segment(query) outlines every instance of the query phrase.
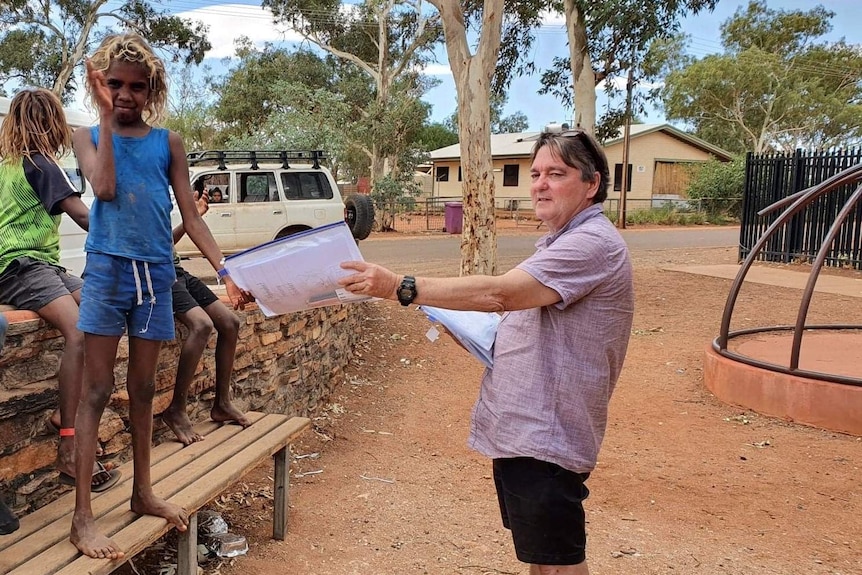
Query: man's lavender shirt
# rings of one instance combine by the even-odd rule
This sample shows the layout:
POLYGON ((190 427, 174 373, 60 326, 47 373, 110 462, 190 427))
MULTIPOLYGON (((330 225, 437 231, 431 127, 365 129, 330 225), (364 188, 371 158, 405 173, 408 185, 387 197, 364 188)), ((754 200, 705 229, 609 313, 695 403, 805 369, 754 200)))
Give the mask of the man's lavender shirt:
POLYGON ((574 472, 585 473, 594 469, 606 426, 608 404, 621 370, 631 331, 634 303, 632 270, 627 247, 620 235, 603 213, 599 203, 580 212, 559 232, 542 237, 536 244, 537 252, 517 267, 560 295, 561 301, 551 306, 504 313, 494 344, 493 369, 486 370, 473 412, 469 446, 490 458, 529 457, 554 463, 574 472))

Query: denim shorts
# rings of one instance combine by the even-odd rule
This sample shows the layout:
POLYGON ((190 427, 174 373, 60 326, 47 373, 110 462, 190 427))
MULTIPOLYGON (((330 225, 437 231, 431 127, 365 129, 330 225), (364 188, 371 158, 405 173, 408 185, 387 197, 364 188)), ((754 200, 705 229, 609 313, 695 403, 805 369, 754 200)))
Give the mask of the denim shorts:
POLYGON ((69 295, 82 288, 82 279, 68 274, 65 269, 59 266, 25 256, 13 260, 0 275, 0 303, 11 305, 19 309, 32 311, 36 312, 61 296, 69 295))
POLYGON ((493 473, 504 527, 511 530, 517 558, 524 563, 542 565, 576 565, 585 561, 586 536, 584 507, 582 503, 590 493, 584 484, 590 473, 574 473, 555 464, 527 457, 493 459, 493 473))
POLYGON ((175 336, 171 291, 175 278, 173 263, 147 263, 122 257, 88 252, 83 276, 84 284, 81 295, 78 328, 85 333, 106 336, 122 336, 127 328, 129 336, 150 340, 163 341, 173 340, 175 336))

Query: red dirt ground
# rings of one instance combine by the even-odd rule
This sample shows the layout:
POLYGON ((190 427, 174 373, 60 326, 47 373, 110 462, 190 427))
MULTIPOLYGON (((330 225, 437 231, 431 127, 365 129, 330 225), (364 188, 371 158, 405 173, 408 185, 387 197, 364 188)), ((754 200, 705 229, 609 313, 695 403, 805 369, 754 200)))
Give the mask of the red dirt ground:
MULTIPOLYGON (((636 314, 627 362, 611 404, 610 423, 597 469, 588 481, 588 558, 592 573, 741 575, 862 574, 862 471, 862 438, 796 425, 721 403, 705 389, 702 379, 702 354, 717 332, 730 280, 660 270, 666 264, 735 263, 734 249, 687 249, 633 253, 636 270, 636 314)), ((421 574, 527 574, 527 568, 515 559, 509 534, 502 528, 490 475, 490 462, 465 447, 469 418, 481 373, 480 364, 446 337, 432 344, 423 336, 430 325, 421 313, 386 301, 368 305, 367 328, 348 378, 296 447, 292 473, 290 527, 286 542, 270 539, 271 464, 263 465, 213 507, 223 512, 233 531, 247 536, 251 546, 247 556, 205 564, 205 572, 226 575, 309 573, 332 575, 421 574)), ((799 304, 799 290, 751 284, 744 289, 737 308, 738 327, 792 322, 799 304)), ((861 323, 859 299, 818 294, 809 313, 813 321, 861 323)))

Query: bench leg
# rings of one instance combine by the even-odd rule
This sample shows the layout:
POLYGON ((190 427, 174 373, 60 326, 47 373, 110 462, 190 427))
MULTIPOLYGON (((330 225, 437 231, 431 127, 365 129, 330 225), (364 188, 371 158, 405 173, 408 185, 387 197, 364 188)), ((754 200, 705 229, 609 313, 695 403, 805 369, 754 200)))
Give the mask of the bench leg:
POLYGON ((177 575, 197 575, 198 571, 197 554, 197 535, 198 517, 197 512, 190 514, 188 529, 184 532, 178 532, 179 537, 178 546, 177 575))
POLYGON ((289 484, 289 444, 273 455, 275 472, 274 477, 273 530, 273 538, 277 540, 284 540, 286 536, 288 523, 288 514, 289 498, 288 494, 289 484))

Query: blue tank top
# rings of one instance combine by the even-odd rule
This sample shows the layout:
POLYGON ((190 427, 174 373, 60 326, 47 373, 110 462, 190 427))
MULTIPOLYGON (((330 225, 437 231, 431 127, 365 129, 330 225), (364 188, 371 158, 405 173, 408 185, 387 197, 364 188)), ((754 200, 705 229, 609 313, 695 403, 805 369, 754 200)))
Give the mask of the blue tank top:
MULTIPOLYGON (((113 135, 114 158, 117 184, 115 200, 108 202, 95 199, 90 212, 90 225, 85 247, 86 252, 97 252, 152 263, 173 263, 172 250, 173 246, 170 215, 172 207, 169 185, 170 151, 168 139, 169 131, 161 128, 152 128, 147 136, 138 138, 113 135)), ((94 125, 91 129, 92 140, 97 147, 99 140, 99 127, 94 125)))

